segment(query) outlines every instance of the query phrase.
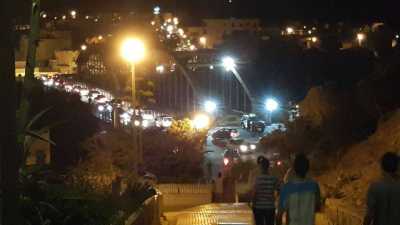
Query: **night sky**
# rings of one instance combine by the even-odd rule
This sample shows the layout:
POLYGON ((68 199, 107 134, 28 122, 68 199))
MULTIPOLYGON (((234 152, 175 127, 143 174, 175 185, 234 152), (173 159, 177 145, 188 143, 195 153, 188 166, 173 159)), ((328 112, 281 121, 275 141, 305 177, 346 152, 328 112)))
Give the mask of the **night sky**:
POLYGON ((44 7, 52 9, 59 9, 73 7, 90 11, 107 10, 118 10, 132 8, 139 10, 150 10, 153 6, 158 5, 175 12, 191 15, 197 18, 206 17, 258 17, 263 19, 267 22, 282 22, 292 20, 310 21, 317 20, 321 20, 329 22, 339 21, 350 22, 369 22, 378 20, 393 23, 400 23, 399 2, 394 0, 324 0, 231 0, 232 4, 227 0, 128 0, 43 0, 44 7))

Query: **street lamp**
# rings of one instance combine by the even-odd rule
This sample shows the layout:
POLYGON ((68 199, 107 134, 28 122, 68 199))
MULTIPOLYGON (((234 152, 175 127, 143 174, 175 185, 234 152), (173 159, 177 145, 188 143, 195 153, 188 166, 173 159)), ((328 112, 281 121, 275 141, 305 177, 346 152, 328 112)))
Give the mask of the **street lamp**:
POLYGON ((236 69, 237 66, 235 61, 232 57, 228 56, 222 58, 222 65, 225 69, 226 71, 231 72, 232 72, 244 90, 244 91, 249 99, 252 106, 252 109, 255 109, 255 107, 253 104, 253 99, 252 97, 249 89, 245 83, 236 69))
POLYGON ((271 124, 272 120, 272 113, 278 109, 279 105, 279 103, 275 100, 271 98, 270 98, 266 100, 265 107, 266 109, 269 113, 269 121, 271 124))
POLYGON ((216 102, 211 100, 207 100, 206 102, 205 100, 204 106, 204 110, 208 113, 212 114, 213 113, 217 110, 217 106, 216 102))
POLYGON ((193 127, 198 130, 207 128, 210 124, 210 119, 207 115, 203 114, 197 114, 194 118, 192 122, 193 123, 193 127))
POLYGON ((121 49, 121 55, 123 59, 127 61, 130 65, 131 73, 131 79, 132 99, 131 106, 133 110, 132 128, 133 143, 133 147, 139 157, 135 159, 135 164, 134 164, 136 171, 138 168, 138 164, 141 160, 142 154, 140 147, 140 138, 136 130, 135 124, 135 120, 136 94, 135 71, 135 64, 143 60, 145 56, 145 45, 141 40, 133 38, 127 38, 122 44, 121 49))
POLYGON ((222 59, 222 63, 223 67, 227 70, 225 71, 231 71, 235 70, 236 66, 235 60, 231 57, 227 56, 222 59))

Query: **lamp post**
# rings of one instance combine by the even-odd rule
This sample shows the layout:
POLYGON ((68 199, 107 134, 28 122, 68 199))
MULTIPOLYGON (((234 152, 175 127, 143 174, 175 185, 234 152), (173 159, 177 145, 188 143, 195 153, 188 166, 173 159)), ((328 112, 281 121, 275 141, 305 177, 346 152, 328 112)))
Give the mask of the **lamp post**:
POLYGON ((271 98, 270 98, 266 100, 265 107, 268 112, 268 117, 270 125, 272 122, 272 113, 279 107, 279 103, 275 100, 271 98))
POLYGON ((227 56, 222 59, 222 66, 226 69, 224 70, 229 71, 233 73, 236 79, 237 79, 244 90, 246 94, 250 101, 253 112, 255 109, 254 103, 249 89, 245 83, 236 69, 237 66, 235 60, 231 57, 227 56))
POLYGON ((123 43, 121 47, 121 56, 130 64, 131 80, 131 87, 132 91, 131 102, 133 113, 131 121, 132 125, 133 147, 136 154, 134 161, 134 167, 137 173, 139 164, 142 160, 142 152, 140 146, 140 138, 137 131, 137 128, 134 123, 136 114, 136 88, 135 69, 135 65, 143 59, 145 55, 145 48, 144 44, 141 40, 132 38, 127 38, 123 43))

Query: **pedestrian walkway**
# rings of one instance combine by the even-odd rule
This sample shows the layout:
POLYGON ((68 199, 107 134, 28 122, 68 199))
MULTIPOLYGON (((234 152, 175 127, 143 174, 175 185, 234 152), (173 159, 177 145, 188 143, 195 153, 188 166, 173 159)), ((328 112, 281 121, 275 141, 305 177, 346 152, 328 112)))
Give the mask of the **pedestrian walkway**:
MULTIPOLYGON (((229 225, 233 224, 238 225, 254 225, 253 219, 253 215, 251 210, 246 203, 232 203, 228 204, 223 203, 219 204, 208 204, 199 206, 176 212, 163 213, 168 222, 168 225, 229 225)), ((317 214, 316 221, 316 225, 329 225, 328 221, 323 214, 317 214)))

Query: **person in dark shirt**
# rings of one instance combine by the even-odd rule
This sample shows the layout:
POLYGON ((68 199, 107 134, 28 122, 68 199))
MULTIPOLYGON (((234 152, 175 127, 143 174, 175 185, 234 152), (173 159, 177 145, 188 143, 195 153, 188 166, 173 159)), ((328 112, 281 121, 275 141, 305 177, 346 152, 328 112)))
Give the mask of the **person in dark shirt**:
POLYGON ((381 166, 383 174, 382 178, 378 181, 371 184, 368 191, 367 196, 367 211, 364 220, 364 225, 400 225, 400 177, 398 172, 399 166, 399 158, 397 154, 392 152, 388 152, 382 157, 381 162, 381 166))

